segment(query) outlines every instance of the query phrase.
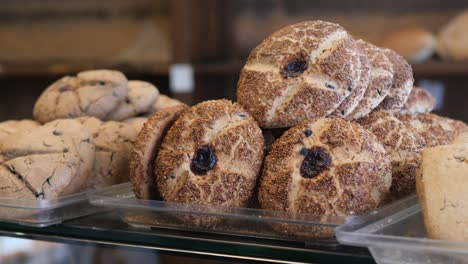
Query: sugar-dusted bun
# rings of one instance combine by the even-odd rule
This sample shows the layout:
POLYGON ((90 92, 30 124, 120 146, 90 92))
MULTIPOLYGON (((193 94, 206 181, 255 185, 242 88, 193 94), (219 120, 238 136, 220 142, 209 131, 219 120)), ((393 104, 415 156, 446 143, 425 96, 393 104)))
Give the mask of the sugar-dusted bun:
POLYGON ((130 157, 130 179, 133 185, 134 191, 137 198, 150 200, 159 198, 156 183, 156 178, 154 168, 154 163, 162 140, 173 123, 188 107, 184 104, 180 104, 175 106, 164 108, 151 116, 145 124, 144 124, 135 141, 134 147, 130 157))
POLYGON ((389 58, 386 55, 384 50, 362 40, 358 40, 356 43, 362 53, 368 57, 371 65, 369 86, 359 104, 347 118, 351 120, 358 119, 367 115, 379 105, 389 93, 392 87, 393 73, 393 65, 389 58))
POLYGON ((307 21, 285 27, 269 36, 254 49, 249 56, 245 65, 241 72, 237 90, 237 100, 257 121, 262 128, 290 127, 305 119, 313 117, 323 117, 331 114, 356 87, 361 73, 359 56, 352 38, 340 25, 322 21, 307 21))
POLYGON ((425 89, 414 86, 410 93, 409 97, 404 106, 399 112, 401 114, 409 114, 428 113, 432 111, 435 107, 436 101, 432 94, 431 94, 425 89))
MULTIPOLYGON (((378 141, 375 136, 355 123, 339 118, 322 118, 306 120, 287 131, 273 144, 272 149, 266 159, 264 166, 259 193, 259 200, 263 209, 296 213, 305 213, 324 216, 339 215, 360 214, 378 207, 387 197, 391 183, 391 165, 384 148, 378 141)), ((328 231, 320 229, 301 227, 289 225, 274 225, 275 229, 279 229, 282 233, 313 237, 320 237, 333 235, 328 231)))
MULTIPOLYGON (((208 205, 229 206, 237 207, 244 206, 252 195, 263 159, 264 141, 261 130, 254 119, 238 104, 225 100, 213 100, 199 103, 183 113, 173 124, 164 138, 156 158, 155 171, 159 193, 164 200, 172 202, 192 203, 208 205)), ((204 220, 199 220, 205 224, 204 220)))
POLYGON ((392 64, 393 66, 393 76, 391 90, 381 103, 379 104, 378 109, 390 112, 395 112, 399 110, 404 107, 405 102, 406 102, 413 87, 414 80, 411 66, 407 62, 405 59, 392 50, 388 49, 384 49, 385 54, 392 64))
POLYGON ((437 44, 437 40, 433 33, 423 28, 412 27, 410 28, 405 28, 387 35, 379 44, 383 47, 388 48, 393 50, 402 56, 407 60, 411 62, 421 62, 426 60, 430 58, 435 52, 437 44))
POLYGON ((426 146, 425 139, 412 128, 406 125, 392 114, 381 111, 371 113, 371 114, 356 121, 363 127, 374 134, 383 145, 390 157, 392 168, 392 180, 391 193, 393 197, 400 198, 409 195, 415 191, 415 182, 416 172, 420 162, 421 152, 426 146))
POLYGON ((404 115, 400 114, 396 116, 406 124, 413 127, 417 132, 423 136, 426 142, 427 147, 434 147, 440 145, 444 145, 451 144, 454 139, 460 134, 468 131, 468 125, 461 121, 452 119, 445 117, 439 116, 435 114, 429 113, 424 114, 404 115))

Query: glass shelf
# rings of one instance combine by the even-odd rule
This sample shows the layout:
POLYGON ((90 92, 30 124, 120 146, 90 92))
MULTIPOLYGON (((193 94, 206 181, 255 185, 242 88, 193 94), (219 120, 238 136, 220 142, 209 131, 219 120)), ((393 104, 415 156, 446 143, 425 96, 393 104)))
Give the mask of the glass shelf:
POLYGON ((189 231, 160 229, 137 230, 127 226, 113 210, 102 213, 77 219, 60 224, 41 228, 25 226, 0 221, 0 235, 66 243, 96 243, 104 245, 111 245, 151 249, 178 254, 193 254, 211 257, 219 257, 229 259, 266 261, 278 263, 312 262, 317 263, 374 263, 367 249, 346 246, 319 244, 310 244, 272 239, 266 239, 250 238, 238 236, 201 233, 189 231))

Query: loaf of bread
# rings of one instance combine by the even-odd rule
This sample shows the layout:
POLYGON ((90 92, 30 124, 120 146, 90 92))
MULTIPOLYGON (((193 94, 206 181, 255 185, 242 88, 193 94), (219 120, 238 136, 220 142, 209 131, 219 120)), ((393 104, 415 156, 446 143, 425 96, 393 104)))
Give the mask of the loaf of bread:
POLYGON ((456 145, 445 145, 427 149, 423 151, 421 165, 418 171, 416 181, 417 190, 424 218, 424 222, 427 230, 428 236, 435 239, 454 240, 461 240, 468 241, 468 144, 458 144, 456 145))

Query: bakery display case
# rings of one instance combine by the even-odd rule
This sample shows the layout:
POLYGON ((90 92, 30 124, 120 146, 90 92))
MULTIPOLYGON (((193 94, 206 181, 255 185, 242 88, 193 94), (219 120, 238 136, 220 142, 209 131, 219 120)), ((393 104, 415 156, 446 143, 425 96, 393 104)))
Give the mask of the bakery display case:
POLYGON ((466 231, 465 196, 468 153, 468 110, 465 106, 468 93, 467 4, 463 1, 422 0, 383 2, 364 0, 351 1, 259 0, 146 0, 64 1, 0 1, 0 84, 5 94, 0 99, 0 263, 10 263, 312 263, 467 263, 466 241, 466 231))

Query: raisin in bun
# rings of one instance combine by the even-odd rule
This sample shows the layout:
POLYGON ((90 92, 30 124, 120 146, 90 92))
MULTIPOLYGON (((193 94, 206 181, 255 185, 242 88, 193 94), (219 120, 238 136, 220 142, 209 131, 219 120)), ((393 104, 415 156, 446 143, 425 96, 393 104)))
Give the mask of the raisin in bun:
POLYGON ((357 120, 358 123, 366 129, 374 134, 383 145, 385 149, 390 156, 392 168, 392 180, 391 193, 394 198, 400 198, 408 195, 414 192, 416 187, 415 184, 416 172, 420 162, 421 156, 421 152, 426 146, 425 139, 412 128, 406 125, 392 114, 381 111, 372 113, 364 118, 357 120))
POLYGON ((254 119, 238 104, 225 100, 213 100, 199 103, 183 113, 170 128, 163 140, 157 156, 155 169, 158 189, 163 199, 172 202, 193 203, 205 205, 234 206, 233 207, 245 206, 248 200, 252 195, 263 158, 264 142, 261 130, 254 119))
POLYGON ((361 72, 359 55, 352 37, 339 25, 322 21, 308 21, 288 26, 272 34, 259 44, 250 54, 241 72, 237 88, 237 100, 257 121, 262 128, 269 128, 290 127, 305 119, 313 117, 324 117, 335 111, 343 101, 356 88, 361 72))
POLYGON ((66 76, 53 83, 43 92, 36 102, 34 109, 34 117, 38 122, 43 123, 53 120, 63 118, 71 118, 85 116, 93 116, 103 120, 107 119, 118 106, 124 100, 127 95, 127 79, 121 72, 108 70, 91 70, 78 73, 76 76, 66 76))
MULTIPOLYGON (((304 213, 324 216, 360 214, 376 208, 388 197, 391 180, 391 166, 385 150, 373 134, 356 124, 340 118, 323 118, 307 120, 297 125, 286 132, 274 143, 271 151, 267 157, 264 166, 259 193, 259 200, 263 209, 296 213, 304 213)), ((278 224, 273 227, 283 233, 314 237, 325 237, 333 235, 333 230, 310 227, 304 227, 278 224)))
POLYGON ((154 163, 162 140, 173 123, 188 107, 184 104, 180 104, 174 106, 165 108, 152 115, 143 126, 135 141, 134 147, 130 156, 130 179, 132 183, 136 197, 140 199, 155 199, 159 198, 157 190, 155 173, 154 168, 154 163))

